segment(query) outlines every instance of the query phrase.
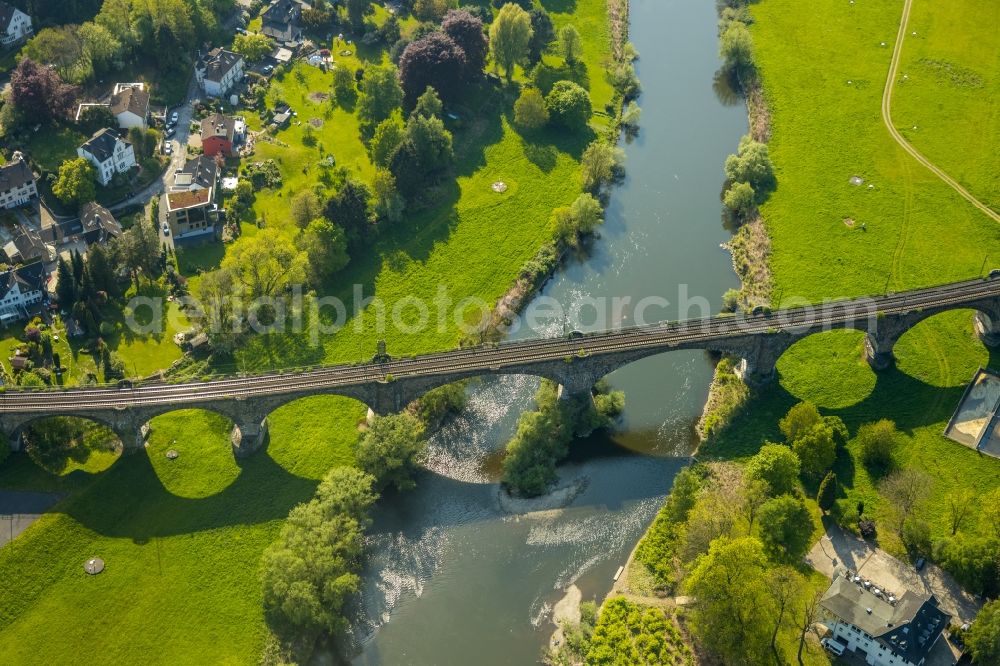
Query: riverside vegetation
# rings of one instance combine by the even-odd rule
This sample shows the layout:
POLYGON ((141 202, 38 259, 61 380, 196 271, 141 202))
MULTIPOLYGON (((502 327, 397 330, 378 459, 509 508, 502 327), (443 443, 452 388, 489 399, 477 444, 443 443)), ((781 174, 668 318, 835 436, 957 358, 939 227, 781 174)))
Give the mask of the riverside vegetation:
MULTIPOLYGON (((136 266, 135 289, 207 295, 226 286, 262 294, 245 269, 251 263, 276 280, 267 287, 280 297, 293 278, 303 278, 319 293, 339 293, 347 284, 360 283, 390 304, 444 285, 458 298, 474 295, 492 303, 524 273, 538 277, 552 269, 559 256, 599 223, 606 179, 620 173, 620 153, 602 148, 639 115, 634 103, 624 118, 620 109, 637 91, 630 50, 623 47, 627 13, 614 3, 611 28, 603 1, 585 0, 551 13, 533 6, 528 51, 516 59, 508 85, 482 79, 490 52, 462 91, 447 90, 446 62, 421 62, 422 47, 443 43, 460 62, 476 49, 476 20, 495 24, 495 11, 478 7, 446 16, 425 7, 404 8, 398 21, 377 5, 360 4, 360 21, 337 8, 317 19, 323 33, 334 25, 355 37, 351 55, 335 54, 335 69, 326 72, 300 62, 279 71, 269 86, 253 77, 249 101, 262 115, 248 117, 252 129, 262 131, 279 103, 294 104, 300 120, 257 141, 255 159, 239 167, 241 183, 226 205, 239 216, 243 234, 223 252, 202 248, 156 258, 157 266, 136 266), (542 93, 547 124, 513 109, 523 89, 542 93), (404 172, 405 159, 391 160, 400 149, 443 160, 424 173, 404 172), (395 72, 412 71, 403 56, 408 47, 420 73, 436 77, 440 85, 407 87, 395 72), (391 151, 376 139, 401 123, 404 135, 391 151), (443 40, 449 24, 467 47, 456 50, 443 40), (359 84, 335 73, 362 70, 359 84), (489 188, 499 178, 509 186, 502 196, 489 188), (396 217, 405 203, 406 223, 396 217)), ((269 448, 237 466, 230 453, 227 419, 194 409, 155 418, 146 451, 120 459, 109 432, 82 432, 54 447, 37 437, 31 455, 11 454, 0 468, 0 487, 66 493, 61 503, 0 554, 0 568, 9 584, 0 587, 0 661, 42 659, 53 663, 95 655, 123 661, 154 653, 169 661, 235 662, 304 660, 319 637, 336 637, 343 624, 339 605, 352 594, 362 556, 360 537, 375 487, 406 488, 421 457, 423 435, 407 416, 378 420, 361 436, 365 407, 348 399, 318 396, 293 402, 271 414, 269 448), (82 556, 103 556, 109 568, 85 591, 76 584, 82 556), (83 636, 82 632, 115 617, 115 631, 83 636), (331 490, 354 497, 349 507, 331 490)), ((220 353, 209 360, 185 360, 174 377, 192 377, 239 368, 246 370, 365 358, 374 343, 374 313, 364 310, 360 335, 349 325, 314 349, 295 336, 238 336, 214 340, 220 353)), ((428 351, 458 342, 457 326, 440 333, 430 326, 424 335, 386 334, 392 353, 428 351)), ((160 369, 175 359, 143 361, 145 339, 114 345, 110 335, 102 335, 130 374, 160 369)), ((461 390, 450 387, 433 392, 411 408, 430 424, 461 405, 461 390)), ((77 359, 68 351, 61 353, 65 366, 77 359)))

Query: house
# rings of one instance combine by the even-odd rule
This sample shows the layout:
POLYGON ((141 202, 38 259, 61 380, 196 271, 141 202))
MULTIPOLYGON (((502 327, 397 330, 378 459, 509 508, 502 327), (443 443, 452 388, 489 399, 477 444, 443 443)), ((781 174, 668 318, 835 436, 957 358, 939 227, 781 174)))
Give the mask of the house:
POLYGON ((16 321, 27 319, 40 311, 43 306, 45 288, 46 272, 41 262, 36 262, 31 264, 0 272, 0 324, 7 325, 16 321))
POLYGON ((116 118, 120 129, 128 129, 136 127, 142 129, 146 128, 149 115, 150 96, 143 83, 117 83, 110 100, 110 110, 116 118))
POLYGON ((934 595, 922 595, 908 590, 898 598, 879 588, 872 583, 848 572, 835 575, 833 583, 821 599, 820 604, 825 622, 832 632, 832 639, 873 666, 921 666, 950 620, 950 616, 942 611, 934 595))
POLYGON ((175 173, 174 184, 162 197, 159 209, 161 226, 166 225, 174 239, 174 244, 182 244, 186 241, 196 241, 207 240, 216 236, 219 211, 215 201, 215 195, 218 178, 218 168, 213 158, 201 156, 187 162, 184 168, 175 173))
POLYGON ((10 48, 32 36, 33 30, 31 16, 5 2, 0 2, 0 45, 4 48, 10 48))
POLYGON ((196 80, 208 96, 222 98, 241 81, 244 74, 244 60, 241 55, 221 48, 216 48, 200 58, 195 67, 196 80))
POLYGON ((293 112, 288 106, 282 106, 275 109, 276 112, 272 119, 272 125, 279 129, 287 127, 290 122, 293 112))
POLYGON ((82 237, 88 246, 97 243, 106 243, 122 235, 122 228, 120 224, 108 209, 94 202, 88 202, 81 207, 80 214, 80 221, 82 237))
POLYGON ((302 11, 301 3, 297 0, 276 0, 262 13, 262 30, 263 34, 274 39, 279 42, 289 42, 300 41, 302 37, 301 29, 299 23, 302 11))
POLYGON ((125 173, 137 165, 132 144, 118 135, 114 130, 102 129, 97 132, 85 143, 77 149, 78 156, 85 158, 95 167, 98 182, 106 187, 117 173, 125 173))
POLYGON ((220 113, 216 113, 202 120, 201 129, 202 148, 205 156, 213 156, 221 154, 226 157, 235 155, 234 146, 243 140, 246 130, 244 119, 230 117, 220 113))
POLYGON ((0 168, 0 208, 10 209, 25 204, 38 194, 34 175, 31 169, 23 159, 19 153, 15 153, 11 162, 0 168))
POLYGON ((12 239, 3 246, 3 252, 6 262, 12 265, 25 264, 37 261, 48 263, 54 259, 54 249, 45 243, 39 233, 31 228, 22 224, 17 226, 12 239))

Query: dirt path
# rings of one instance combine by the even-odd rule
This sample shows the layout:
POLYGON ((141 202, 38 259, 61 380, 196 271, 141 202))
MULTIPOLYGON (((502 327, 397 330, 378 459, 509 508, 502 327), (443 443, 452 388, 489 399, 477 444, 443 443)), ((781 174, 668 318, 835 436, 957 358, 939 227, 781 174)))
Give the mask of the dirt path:
POLYGON ((980 201, 955 180, 925 157, 915 148, 897 131, 892 122, 891 115, 891 101, 894 84, 897 78, 902 49, 913 0, 904 0, 903 12, 886 83, 883 94, 881 107, 883 121, 890 134, 899 145, 916 160, 931 171, 954 190, 977 208, 996 222, 1000 222, 1000 214, 990 208, 980 201))

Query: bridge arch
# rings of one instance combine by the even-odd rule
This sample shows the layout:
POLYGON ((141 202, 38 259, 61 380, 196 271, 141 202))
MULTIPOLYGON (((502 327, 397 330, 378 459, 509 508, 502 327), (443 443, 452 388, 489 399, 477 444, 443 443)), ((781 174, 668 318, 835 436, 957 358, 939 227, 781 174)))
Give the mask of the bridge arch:
POLYGON ((273 461, 291 474, 319 481, 333 466, 353 464, 354 448, 368 413, 368 405, 356 399, 332 393, 321 393, 310 396, 304 396, 287 401, 271 410, 267 417, 269 440, 267 454, 273 461))
POLYGON ((145 441, 145 452, 154 473, 165 491, 176 497, 194 500, 203 499, 220 494, 236 482, 241 473, 240 466, 229 449, 234 425, 231 419, 217 410, 192 406, 163 412, 149 420, 149 431, 145 441))
POLYGON ((39 414, 29 416, 6 434, 12 450, 26 450, 34 462, 51 474, 60 475, 72 470, 83 468, 89 473, 103 472, 117 461, 122 451, 121 437, 106 421, 87 415, 61 415, 39 414))

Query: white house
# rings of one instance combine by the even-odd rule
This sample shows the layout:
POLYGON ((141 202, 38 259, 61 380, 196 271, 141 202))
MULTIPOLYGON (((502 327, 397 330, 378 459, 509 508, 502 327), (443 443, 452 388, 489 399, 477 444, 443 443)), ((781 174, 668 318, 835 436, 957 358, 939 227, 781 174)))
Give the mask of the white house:
POLYGON ((0 208, 10 209, 25 204, 37 195, 37 190, 35 178, 31 169, 19 154, 15 153, 12 161, 0 168, 0 208))
POLYGON ((103 129, 95 133, 91 139, 77 149, 78 156, 85 158, 96 168, 98 182, 107 187, 116 173, 125 173, 137 165, 132 144, 118 135, 115 131, 108 129, 103 129))
POLYGON ((4 271, 0 275, 0 323, 6 325, 15 321, 26 319, 36 310, 43 300, 46 273, 41 261, 32 264, 4 271))
POLYGON ((244 60, 241 55, 221 48, 216 48, 200 58, 195 67, 196 78, 206 95, 218 98, 222 98, 239 83, 244 75, 244 60))
POLYGON ((110 102, 111 113, 117 118, 119 128, 126 129, 136 127, 146 129, 149 112, 150 96, 143 83, 118 83, 115 87, 110 102))
POLYGON ((0 46, 8 48, 32 36, 33 32, 31 17, 20 10, 4 2, 0 2, 0 46))
POLYGON ((824 622, 832 632, 831 640, 865 660, 867 664, 874 666, 922 666, 951 617, 939 609, 937 599, 932 595, 921 595, 908 590, 899 598, 879 588, 872 582, 848 573, 836 577, 820 601, 824 622))

